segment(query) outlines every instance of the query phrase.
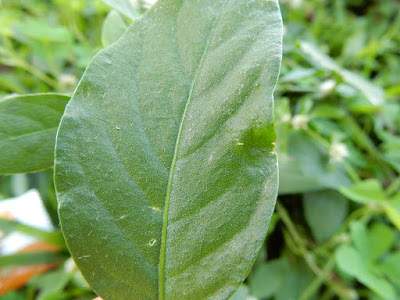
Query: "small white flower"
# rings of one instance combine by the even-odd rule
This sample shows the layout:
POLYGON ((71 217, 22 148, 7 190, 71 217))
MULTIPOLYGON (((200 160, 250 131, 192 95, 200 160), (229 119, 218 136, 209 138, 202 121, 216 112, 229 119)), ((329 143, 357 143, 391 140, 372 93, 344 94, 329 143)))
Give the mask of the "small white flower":
POLYGON ((77 79, 74 75, 70 74, 62 74, 61 76, 60 74, 59 81, 60 85, 64 87, 72 87, 76 85, 77 83, 77 79))
POLYGON ((64 269, 67 273, 71 273, 76 269, 77 269, 76 265, 72 257, 71 257, 65 261, 64 265, 64 269))
POLYGON ((335 87, 336 85, 336 81, 332 79, 331 79, 324 81, 320 86, 320 92, 323 97, 324 97, 330 94, 335 87))
POLYGON ((291 7, 294 8, 298 8, 303 4, 303 0, 291 0, 290 3, 291 7))
POLYGON ((330 147, 329 152, 330 163, 338 163, 343 162, 344 158, 349 156, 350 155, 348 149, 346 145, 342 143, 335 143, 330 147))
POLYGON ((282 30, 282 35, 285 36, 286 36, 287 32, 287 28, 284 24, 282 30))
POLYGON ((157 0, 143 0, 142 2, 144 7, 147 8, 151 7, 151 6, 157 2, 157 0))
POLYGON ((307 129, 308 128, 307 123, 308 125, 309 118, 307 115, 303 115, 299 114, 299 115, 294 116, 292 120, 292 125, 295 130, 307 129))
POLYGON ((281 121, 284 123, 289 123, 291 120, 291 114, 288 113, 284 115, 283 116, 281 121))

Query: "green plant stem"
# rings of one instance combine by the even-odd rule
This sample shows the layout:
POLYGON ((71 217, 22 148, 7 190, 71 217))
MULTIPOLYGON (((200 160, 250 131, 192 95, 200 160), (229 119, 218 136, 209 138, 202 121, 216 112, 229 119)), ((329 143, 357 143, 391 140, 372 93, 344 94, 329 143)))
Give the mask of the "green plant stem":
POLYGON ((339 297, 349 299, 349 295, 353 295, 355 293, 344 286, 341 282, 335 281, 331 278, 329 270, 325 270, 326 268, 328 269, 329 265, 325 266, 323 270, 319 267, 315 261, 314 253, 308 251, 306 245, 306 244, 300 234, 297 230, 293 222, 290 218, 289 215, 283 205, 278 202, 276 206, 277 212, 279 214, 287 229, 289 234, 285 234, 285 241, 288 246, 292 252, 302 257, 308 266, 317 277, 317 280, 321 281, 316 288, 317 289, 323 283, 330 287, 339 297), (289 236, 291 236, 293 240, 289 239, 289 236), (324 271, 329 273, 325 275, 324 271))
POLYGON ((67 19, 69 26, 77 39, 81 44, 86 46, 90 47, 90 44, 88 40, 79 28, 76 18, 76 14, 70 13, 68 18, 67 19))
POLYGON ((349 131, 353 133, 353 137, 354 141, 360 148, 365 150, 373 161, 377 164, 379 164, 382 170, 387 178, 393 178, 393 173, 392 169, 388 164, 383 157, 381 153, 376 147, 369 137, 354 119, 351 115, 347 114, 343 119, 344 124, 345 124, 349 131))
POLYGON ((330 300, 334 298, 335 296, 335 294, 332 289, 328 288, 330 289, 326 289, 322 295, 320 295, 319 300, 330 300))
POLYGON ((25 61, 21 59, 15 51, 11 42, 8 38, 4 38, 4 43, 6 44, 7 48, 8 49, 0 49, 8 55, 12 62, 12 66, 20 68, 33 75, 48 85, 55 90, 60 90, 60 87, 57 81, 53 79, 30 64, 25 61))
POLYGON ((295 242, 300 250, 305 253, 307 252, 307 249, 303 239, 300 235, 296 229, 296 228, 289 216, 289 215, 284 207, 281 203, 277 202, 276 207, 277 212, 281 218, 289 232, 295 242))
POLYGON ((303 292, 299 298, 299 300, 307 300, 313 297, 320 287, 328 278, 334 267, 335 263, 333 256, 329 260, 318 275, 303 292))
POLYGON ((24 61, 14 58, 14 60, 15 66, 20 68, 24 70, 33 75, 48 85, 55 90, 61 90, 58 84, 59 83, 44 73, 24 61))
POLYGON ((332 274, 335 264, 335 260, 334 256, 331 256, 328 261, 322 269, 313 270, 316 276, 317 276, 303 292, 298 300, 307 300, 312 298, 324 282, 336 295, 338 295, 342 299, 355 299, 356 293, 354 290, 350 289, 345 286, 339 281, 334 280, 332 274))
POLYGON ((341 235, 345 232, 346 232, 351 222, 355 220, 360 218, 365 215, 371 210, 368 206, 363 206, 363 207, 352 212, 339 229, 329 240, 325 242, 314 250, 317 253, 322 253, 320 254, 326 253, 330 254, 331 253, 331 249, 337 245, 338 244, 342 244, 348 241, 345 240, 347 239, 340 238, 341 235))
POLYGON ((329 149, 331 146, 331 144, 324 138, 315 131, 309 128, 305 129, 305 131, 308 135, 318 142, 327 149, 329 149))
POLYGON ((359 176, 355 170, 348 162, 344 161, 343 162, 342 164, 352 181, 356 183, 361 181, 360 177, 359 176))
POLYGON ((397 177, 394 181, 393 180, 387 189, 386 188, 386 193, 388 197, 390 197, 394 195, 400 191, 400 177, 397 177))

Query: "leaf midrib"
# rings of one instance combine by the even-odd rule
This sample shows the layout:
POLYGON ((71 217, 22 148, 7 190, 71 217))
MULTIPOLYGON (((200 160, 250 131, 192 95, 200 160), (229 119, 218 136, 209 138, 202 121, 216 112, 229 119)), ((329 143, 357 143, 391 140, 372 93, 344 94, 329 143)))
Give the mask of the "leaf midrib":
POLYGON ((169 203, 171 195, 173 178, 178 154, 178 150, 180 142, 183 129, 184 122, 186 118, 187 113, 192 100, 194 88, 203 65, 214 31, 222 12, 223 11, 228 0, 224 0, 218 15, 212 23, 210 32, 200 60, 196 72, 195 76, 192 83, 182 116, 175 144, 174 154, 171 165, 168 182, 167 191, 165 202, 164 211, 162 233, 160 250, 159 285, 159 300, 165 300, 165 284, 166 280, 165 275, 166 246, 168 221, 169 203))

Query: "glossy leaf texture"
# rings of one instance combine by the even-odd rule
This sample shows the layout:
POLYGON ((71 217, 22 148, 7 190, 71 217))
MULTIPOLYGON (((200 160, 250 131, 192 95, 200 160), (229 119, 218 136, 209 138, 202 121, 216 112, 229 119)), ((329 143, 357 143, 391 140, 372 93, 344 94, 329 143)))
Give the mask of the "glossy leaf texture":
POLYGON ((56 184, 62 228, 69 248, 78 266, 94 290, 105 299, 228 299, 246 277, 263 242, 277 195, 277 159, 274 151, 273 94, 280 66, 282 25, 278 1, 255 0, 195 1, 160 0, 139 20, 135 21, 119 41, 97 55, 89 66, 64 114, 58 133, 56 152, 56 184))
POLYGON ((37 94, 18 96, 13 96, 0 99, 0 174, 10 174, 35 172, 53 167, 54 157, 54 148, 56 131, 65 108, 70 98, 68 95, 50 94, 37 94))

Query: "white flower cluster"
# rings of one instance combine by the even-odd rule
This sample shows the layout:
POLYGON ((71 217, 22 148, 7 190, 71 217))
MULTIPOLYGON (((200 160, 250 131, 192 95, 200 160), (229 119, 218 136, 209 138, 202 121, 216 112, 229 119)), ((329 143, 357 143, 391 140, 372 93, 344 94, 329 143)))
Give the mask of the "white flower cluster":
POLYGON ((333 163, 339 163, 343 162, 344 158, 348 157, 350 154, 348 149, 346 145, 342 143, 336 143, 332 144, 329 150, 329 154, 330 162, 333 163))
POLYGON ((332 79, 331 79, 324 81, 320 86, 320 92, 323 97, 325 97, 329 95, 332 92, 336 85, 336 81, 332 79))
POLYGON ((74 87, 77 83, 78 80, 77 79, 74 75, 70 74, 62 74, 58 79, 60 85, 65 88, 74 87))
POLYGON ((151 7, 151 6, 157 2, 157 0, 130 0, 131 3, 134 8, 138 8, 142 6, 142 7, 147 8, 151 7))
POLYGON ((306 115, 299 114, 294 116, 291 122, 294 129, 297 130, 303 130, 308 128, 308 125, 309 117, 306 115))

